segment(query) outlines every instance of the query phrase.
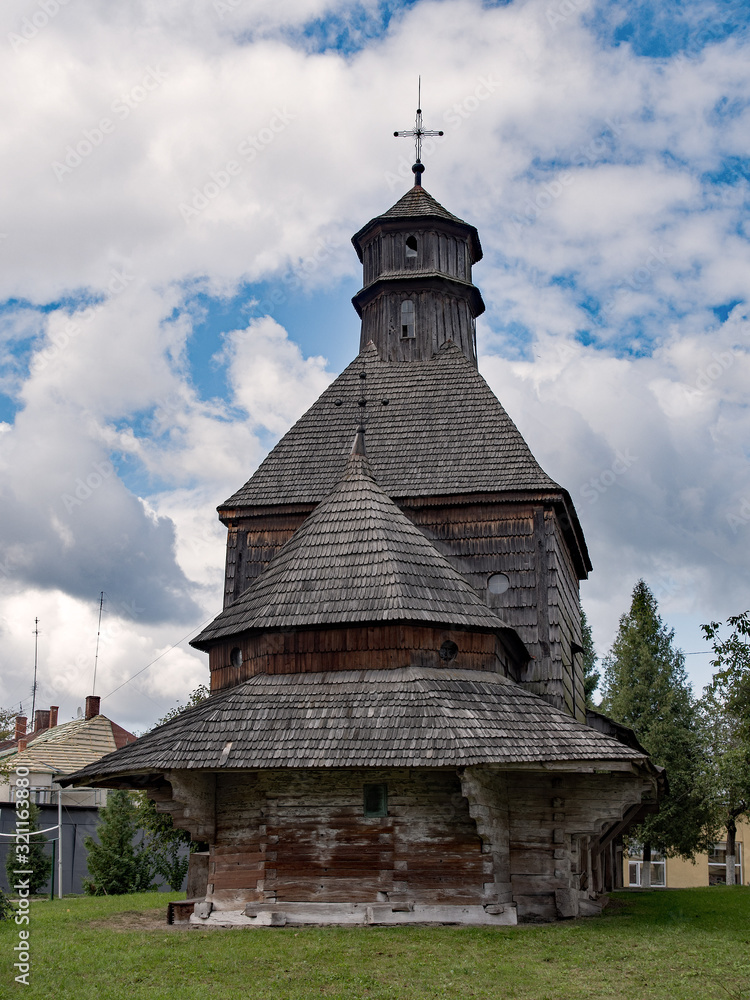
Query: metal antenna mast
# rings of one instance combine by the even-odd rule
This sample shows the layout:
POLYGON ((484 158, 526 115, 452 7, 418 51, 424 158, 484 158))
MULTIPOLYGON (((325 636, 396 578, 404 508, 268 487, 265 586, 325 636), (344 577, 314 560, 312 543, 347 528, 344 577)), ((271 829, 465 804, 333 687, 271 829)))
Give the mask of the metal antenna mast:
POLYGON ((102 615, 104 596, 105 596, 103 590, 100 594, 100 598, 98 622, 98 627, 96 645, 94 670, 92 688, 92 695, 95 694, 95 688, 98 659, 102 615))
POLYGON ((34 676, 32 692, 32 702, 31 719, 33 724, 35 709, 35 702, 37 686, 38 653, 38 633, 39 635, 38 624, 39 620, 37 616, 35 619, 35 631, 34 629, 35 640, 34 676))
POLYGON ((427 130, 423 128, 421 105, 421 77, 420 75, 418 86, 418 106, 416 114, 415 125, 414 129, 410 130, 393 132, 395 137, 413 137, 415 141, 416 162, 411 169, 415 175, 415 186, 421 186, 421 175, 425 169, 421 161, 422 139, 425 136, 442 136, 445 132, 434 130, 427 130))

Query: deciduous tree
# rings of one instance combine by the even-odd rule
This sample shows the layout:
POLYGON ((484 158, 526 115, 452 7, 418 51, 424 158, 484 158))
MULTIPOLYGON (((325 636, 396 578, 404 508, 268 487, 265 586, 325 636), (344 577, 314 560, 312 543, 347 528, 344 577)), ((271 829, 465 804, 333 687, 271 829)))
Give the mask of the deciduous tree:
POLYGON ((750 815, 750 611, 728 618, 727 624, 732 631, 726 639, 721 636, 722 626, 715 621, 701 627, 705 635, 713 644, 714 659, 710 662, 717 669, 711 684, 705 688, 701 705, 713 778, 714 801, 718 822, 726 828, 726 884, 734 884, 736 857, 736 822, 742 815, 750 815))

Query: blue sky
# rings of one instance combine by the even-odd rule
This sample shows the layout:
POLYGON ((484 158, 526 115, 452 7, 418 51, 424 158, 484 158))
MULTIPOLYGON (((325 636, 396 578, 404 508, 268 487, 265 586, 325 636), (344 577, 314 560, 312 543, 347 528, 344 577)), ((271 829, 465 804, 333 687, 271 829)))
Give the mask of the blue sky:
MULTIPOLYGON (((392 136, 413 121, 418 73, 426 125, 446 134, 425 148, 425 187, 451 211, 478 226, 485 256, 474 272, 488 308, 478 327, 480 369, 525 435, 542 466, 571 492, 596 566, 581 592, 601 653, 606 651, 638 577, 650 582, 683 650, 701 650, 700 622, 739 613, 749 604, 750 476, 748 472, 750 349, 748 303, 750 161, 749 8, 739 3, 472 2, 357 3, 296 0, 272 8, 256 0, 149 5, 144 0, 64 6, 46 21, 27 0, 8 0, 1 13, 8 53, 0 63, 5 95, 0 196, 0 504, 0 623, 4 653, 0 704, 27 699, 31 624, 38 614, 43 630, 42 699, 72 716, 89 689, 98 591, 109 593, 106 635, 99 661, 103 694, 159 655, 160 659, 105 705, 123 724, 142 729, 207 677, 205 657, 176 642, 220 607, 224 536, 214 508, 247 479, 269 448, 358 351, 359 323, 350 301, 362 277, 350 236, 400 197, 411 183, 409 144, 392 136)), ((687 660, 696 688, 709 679, 704 652, 687 660)))

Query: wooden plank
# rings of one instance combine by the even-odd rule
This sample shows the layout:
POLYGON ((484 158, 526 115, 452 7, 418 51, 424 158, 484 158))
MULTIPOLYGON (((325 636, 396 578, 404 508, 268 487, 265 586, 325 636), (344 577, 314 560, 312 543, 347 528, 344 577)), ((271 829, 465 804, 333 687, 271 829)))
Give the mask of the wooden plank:
POLYGON ((510 856, 510 869, 513 874, 545 875, 549 876, 554 874, 555 863, 552 851, 523 849, 511 849, 510 856))

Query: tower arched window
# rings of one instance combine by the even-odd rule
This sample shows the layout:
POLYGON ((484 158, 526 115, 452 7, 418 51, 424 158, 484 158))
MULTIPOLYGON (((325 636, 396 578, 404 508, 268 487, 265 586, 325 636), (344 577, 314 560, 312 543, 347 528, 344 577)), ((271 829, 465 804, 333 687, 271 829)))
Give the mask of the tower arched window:
POLYGON ((405 339, 410 339, 415 337, 415 307, 414 302, 410 299, 402 301, 401 308, 401 337, 405 339))
POLYGON ((405 244, 405 254, 406 258, 416 258, 417 254, 417 239, 412 235, 407 238, 405 244))

